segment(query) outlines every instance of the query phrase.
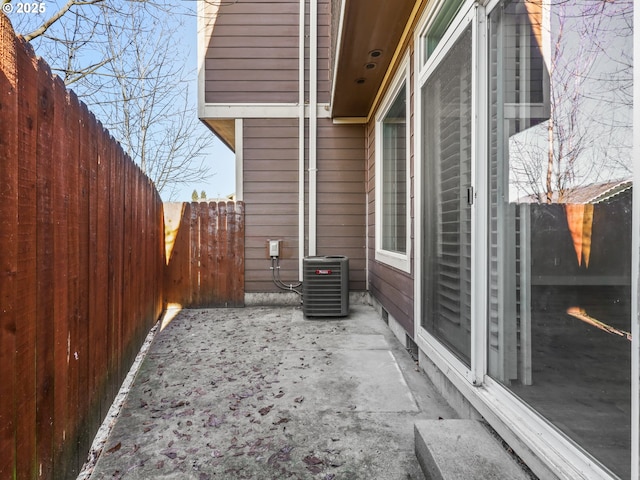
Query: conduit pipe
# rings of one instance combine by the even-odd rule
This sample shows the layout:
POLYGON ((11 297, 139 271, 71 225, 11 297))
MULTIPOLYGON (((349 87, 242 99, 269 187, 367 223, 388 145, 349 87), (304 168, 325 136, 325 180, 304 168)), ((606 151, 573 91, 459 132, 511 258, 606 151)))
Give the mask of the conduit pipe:
POLYGON ((308 251, 310 256, 316 256, 317 240, 317 109, 318 103, 317 96, 318 92, 317 87, 317 61, 318 57, 317 53, 318 37, 318 7, 317 0, 310 0, 310 58, 309 67, 310 71, 309 76, 309 249, 308 251))
POLYGON ((298 235, 299 281, 303 279, 303 261, 305 246, 305 150, 305 6, 306 0, 300 0, 299 41, 299 97, 298 101, 299 111, 299 161, 298 174, 299 178, 298 187, 299 191, 298 214, 298 235))

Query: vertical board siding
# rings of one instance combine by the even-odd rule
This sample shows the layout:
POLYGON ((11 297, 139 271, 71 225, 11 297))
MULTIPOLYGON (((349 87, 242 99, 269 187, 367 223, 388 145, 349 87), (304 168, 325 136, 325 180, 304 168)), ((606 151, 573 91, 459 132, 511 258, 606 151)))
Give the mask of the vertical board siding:
POLYGON ((239 307, 244 305, 244 202, 194 202, 192 203, 168 203, 164 205, 165 242, 167 263, 164 275, 165 286, 164 290, 165 302, 191 308, 228 307, 239 307))
POLYGON ((281 239, 281 277, 284 282, 298 281, 298 119, 245 119, 243 123, 244 127, 243 142, 244 146, 243 185, 244 200, 246 207, 245 288, 247 292, 274 292, 279 291, 272 280, 271 264, 266 242, 270 239, 281 239))
POLYGON ((334 125, 330 119, 318 119, 317 190, 317 254, 322 255, 345 255, 349 257, 350 281, 350 290, 362 291, 366 290, 366 232, 365 131, 363 125, 334 125))
POLYGON ((163 266, 162 205, 158 192, 72 92, 67 92, 64 85, 23 40, 16 38, 6 17, 0 14, 0 224, 0 397, 0 478, 53 479, 74 477, 83 463, 94 436, 146 334, 162 313, 162 270, 163 266))
POLYGON ((205 103, 296 103, 298 99, 298 57, 299 0, 284 0, 277 2, 266 0, 256 0, 251 2, 207 2, 205 17, 212 31, 205 54, 205 103))

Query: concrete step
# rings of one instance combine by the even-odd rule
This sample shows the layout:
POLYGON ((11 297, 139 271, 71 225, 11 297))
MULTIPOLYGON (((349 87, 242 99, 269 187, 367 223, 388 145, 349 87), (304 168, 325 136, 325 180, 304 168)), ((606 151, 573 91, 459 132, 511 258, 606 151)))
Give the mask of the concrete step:
POLYGON ((480 480, 489 479, 530 480, 530 478, 481 422, 474 420, 448 419, 444 420, 424 420, 416 422, 414 429, 415 433, 415 452, 421 467, 427 480, 480 480))

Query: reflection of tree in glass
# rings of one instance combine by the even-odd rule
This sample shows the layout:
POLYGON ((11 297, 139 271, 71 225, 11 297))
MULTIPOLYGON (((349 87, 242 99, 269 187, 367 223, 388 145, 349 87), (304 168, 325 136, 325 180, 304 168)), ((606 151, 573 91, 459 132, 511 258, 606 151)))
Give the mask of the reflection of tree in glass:
POLYGON ((531 0, 527 5, 532 33, 542 54, 548 82, 548 96, 545 100, 549 114, 548 119, 510 137, 511 185, 544 203, 566 202, 566 193, 578 186, 630 176, 631 170, 632 48, 633 0, 586 0, 580 1, 546 0, 531 0))

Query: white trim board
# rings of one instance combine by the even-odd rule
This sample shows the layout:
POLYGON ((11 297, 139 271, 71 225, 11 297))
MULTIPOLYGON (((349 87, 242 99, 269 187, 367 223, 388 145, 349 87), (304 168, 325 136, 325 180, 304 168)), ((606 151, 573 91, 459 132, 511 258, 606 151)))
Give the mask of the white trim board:
MULTIPOLYGON (((224 119, 247 118, 300 118, 300 104, 296 103, 250 104, 243 104, 237 103, 231 104, 205 103, 199 105, 199 115, 200 119, 224 119)), ((323 103, 318 103, 316 109, 316 118, 330 118, 329 104, 323 103)), ((309 119, 311 109, 305 104, 305 117, 309 119)))

